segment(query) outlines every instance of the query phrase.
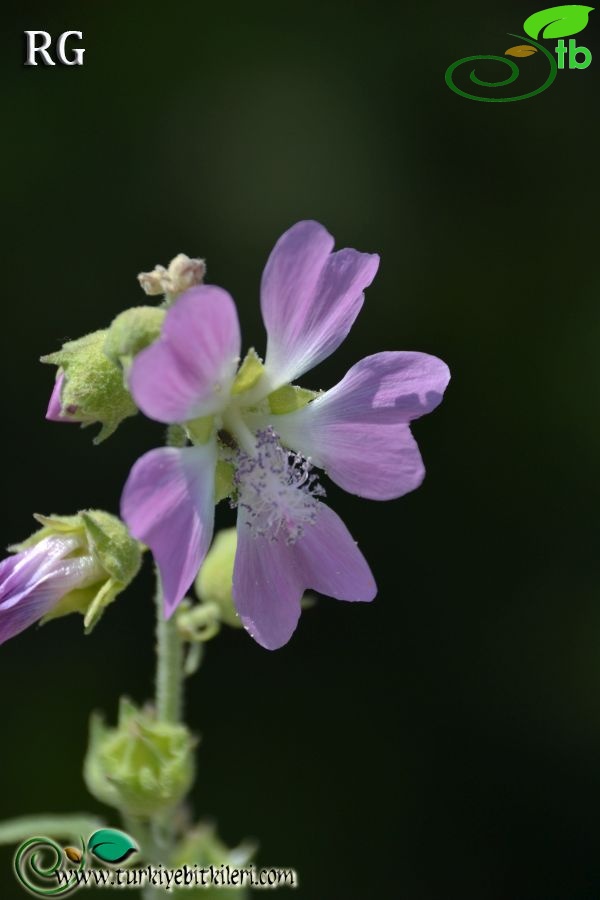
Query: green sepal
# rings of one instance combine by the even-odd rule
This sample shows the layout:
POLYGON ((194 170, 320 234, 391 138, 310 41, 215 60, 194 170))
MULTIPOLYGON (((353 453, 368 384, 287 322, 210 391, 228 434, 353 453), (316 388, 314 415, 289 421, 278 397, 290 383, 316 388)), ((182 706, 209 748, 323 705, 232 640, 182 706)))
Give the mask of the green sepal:
MULTIPOLYGON (((98 422, 103 427, 93 441, 96 445, 109 437, 123 420, 137 413, 137 408, 124 384, 121 369, 104 354, 104 345, 108 331, 104 329, 87 335, 77 340, 65 343, 60 351, 41 357, 41 362, 56 365, 64 374, 64 381, 61 393, 61 407, 63 411, 73 408, 77 411, 70 415, 71 419, 81 423, 83 427, 98 422)), ((69 413, 64 420, 69 421, 69 413)))
POLYGON ((231 391, 231 395, 238 395, 247 391, 254 387, 261 378, 265 368, 262 361, 254 349, 250 348, 238 371, 232 386, 231 391))
MULTIPOLYGON (((87 617, 88 610, 95 606, 97 596, 102 593, 103 585, 101 582, 100 590, 98 584, 91 585, 85 588, 76 589, 63 596, 56 606, 40 619, 40 624, 43 625, 55 619, 63 617, 72 613, 79 613, 85 617, 87 617)), ((86 628, 85 619, 84 620, 84 628, 86 628)))
POLYGON ((111 604, 127 585, 109 579, 86 588, 74 590, 64 595, 52 610, 40 619, 40 624, 44 625, 48 622, 76 612, 84 616, 84 626, 85 634, 89 635, 102 616, 106 607, 111 604))
POLYGON ((129 584, 137 574, 140 568, 142 556, 141 545, 130 534, 126 526, 118 517, 101 510, 87 510, 79 513, 84 525, 89 545, 102 566, 115 582, 125 585, 129 584))
POLYGON ((36 545, 40 541, 53 534, 66 534, 79 532, 83 536, 85 529, 83 522, 79 514, 68 516, 60 516, 58 515, 46 516, 39 514, 34 514, 33 518, 43 526, 23 541, 8 547, 9 552, 17 553, 36 545))
POLYGON ((233 479, 235 470, 233 465, 223 460, 218 460, 215 475, 215 505, 232 494, 234 489, 234 484, 233 479))
POLYGON ((206 822, 195 825, 185 836, 174 852, 172 865, 177 866, 193 863, 203 866, 212 864, 217 865, 224 863, 240 866, 249 864, 257 850, 256 842, 247 840, 234 848, 229 848, 218 835, 214 824, 206 822))
POLYGON ((210 415, 185 422, 185 431, 191 442, 196 445, 202 445, 206 444, 213 434, 214 426, 214 416, 210 415))
POLYGON ((150 818, 177 805, 189 791, 194 779, 194 751, 196 741, 184 725, 159 722, 152 711, 138 709, 130 700, 124 698, 120 701, 118 723, 114 728, 108 727, 97 712, 91 717, 89 746, 84 763, 84 778, 91 793, 99 800, 129 815, 142 818, 150 818))
POLYGON ((107 330, 103 348, 105 355, 116 365, 120 367, 127 373, 135 356, 144 349, 156 341, 160 335, 166 314, 165 310, 158 307, 141 306, 128 309, 118 315, 113 321, 107 330))
MULTIPOLYGON (((212 865, 218 867, 224 864, 238 869, 250 865, 258 849, 256 842, 247 840, 231 848, 220 838, 214 825, 208 822, 195 825, 174 849, 170 864, 179 869, 185 865, 191 867, 195 865, 202 868, 212 865)), ((183 898, 210 900, 246 900, 249 896, 248 889, 238 887, 206 887, 174 888, 173 893, 183 898)))
POLYGON ((84 615, 84 628, 86 634, 90 634, 93 629, 99 621, 106 607, 111 604, 124 589, 127 584, 113 580, 112 578, 105 582, 98 592, 97 592, 84 615))
POLYGON ((269 395, 267 399, 271 413, 278 415, 289 413, 302 408, 319 395, 318 392, 313 391, 294 385, 289 384, 281 387, 269 395))

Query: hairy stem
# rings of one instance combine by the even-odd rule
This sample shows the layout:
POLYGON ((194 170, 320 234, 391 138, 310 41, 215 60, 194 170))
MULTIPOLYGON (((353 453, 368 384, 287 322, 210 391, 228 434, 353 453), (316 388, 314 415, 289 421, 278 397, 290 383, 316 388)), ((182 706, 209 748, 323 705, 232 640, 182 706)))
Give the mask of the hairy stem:
MULTIPOLYGON (((183 643, 177 629, 174 619, 166 620, 164 616, 162 590, 160 576, 157 570, 156 575, 157 657, 156 674, 156 716, 159 721, 174 723, 180 722, 182 717, 184 672, 183 643)), ((148 862, 156 866, 160 863, 168 865, 175 840, 175 831, 171 820, 158 814, 145 827, 137 829, 148 862)), ((143 900, 153 900, 164 893, 148 884, 143 890, 143 900)), ((135 828, 136 824, 130 820, 130 828, 135 828)))
MULTIPOLYGON (((168 621, 164 616, 162 584, 157 568, 155 597, 156 609, 156 715, 159 721, 174 723, 181 723, 183 710, 184 662, 184 645, 173 616, 168 621)), ((168 864, 175 839, 175 831, 171 819, 157 815, 148 825, 142 838, 147 847, 148 861, 155 865, 159 863, 168 864)), ((179 426, 170 426, 167 432, 166 445, 173 447, 184 447, 188 441, 184 429, 179 426)), ((149 900, 162 896, 163 892, 147 885, 143 891, 144 900, 149 900)))
POLYGON ((157 584, 156 593, 157 621, 156 633, 157 639, 156 703, 157 718, 161 721, 175 723, 181 721, 183 705, 183 647, 174 618, 168 620, 164 617, 161 582, 157 571, 156 580, 157 584))

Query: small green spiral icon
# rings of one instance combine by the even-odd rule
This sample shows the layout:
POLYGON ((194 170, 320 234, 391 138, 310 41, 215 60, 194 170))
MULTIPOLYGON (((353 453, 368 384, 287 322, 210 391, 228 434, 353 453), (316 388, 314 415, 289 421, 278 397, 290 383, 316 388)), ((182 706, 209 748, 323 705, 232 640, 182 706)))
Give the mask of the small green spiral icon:
MULTIPOLYGON (((61 868, 63 857, 63 848, 55 841, 46 837, 32 837, 22 844, 15 855, 14 866, 17 877, 26 889, 34 894, 44 896, 53 896, 66 893, 76 886, 77 879, 74 874, 63 884, 57 883, 56 874, 61 868), (54 882, 53 886, 44 886, 43 882, 50 879, 54 882)), ((82 852, 81 859, 78 871, 83 869, 85 858, 85 844, 81 838, 82 852)))
POLYGON ((471 56, 460 59, 449 66, 445 74, 445 79, 448 86, 455 93, 468 99, 484 102, 512 102, 529 98, 538 95, 547 89, 555 80, 557 73, 557 64, 555 59, 548 49, 530 38, 524 38, 519 35, 508 33, 512 37, 519 38, 533 45, 545 55, 550 65, 550 72, 542 85, 534 90, 523 94, 509 97, 479 96, 463 90, 454 83, 454 73, 456 69, 464 64, 485 60, 495 60, 509 67, 510 73, 506 78, 496 81, 486 81, 479 78, 473 68, 470 74, 470 78, 473 83, 479 86, 492 89, 502 87, 513 83, 520 76, 519 67, 511 60, 504 56, 490 55, 483 55, 471 56))

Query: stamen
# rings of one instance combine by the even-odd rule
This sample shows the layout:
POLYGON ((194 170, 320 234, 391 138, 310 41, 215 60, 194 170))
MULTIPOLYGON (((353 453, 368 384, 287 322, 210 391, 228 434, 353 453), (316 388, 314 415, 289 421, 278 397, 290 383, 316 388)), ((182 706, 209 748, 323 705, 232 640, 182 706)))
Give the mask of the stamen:
POLYGON ((311 461, 298 454, 284 449, 279 442, 279 438, 272 428, 257 432, 256 451, 252 456, 242 451, 236 455, 234 481, 237 497, 231 504, 245 510, 247 524, 256 535, 269 537, 271 541, 283 540, 290 545, 296 542, 302 535, 306 526, 315 524, 317 514, 318 498, 324 496, 325 492, 312 470, 311 461))

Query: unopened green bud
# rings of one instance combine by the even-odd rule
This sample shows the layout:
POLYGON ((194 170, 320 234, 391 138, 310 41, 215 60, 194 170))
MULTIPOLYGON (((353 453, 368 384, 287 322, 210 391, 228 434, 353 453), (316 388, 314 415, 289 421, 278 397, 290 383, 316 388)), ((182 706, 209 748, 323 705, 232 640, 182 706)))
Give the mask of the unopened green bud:
POLYGON ((164 309, 157 307, 142 306, 130 308, 118 315, 111 324, 106 335, 104 346, 104 352, 112 362, 127 371, 135 355, 158 339, 160 334, 166 313, 164 309))
POLYGON ((87 510, 71 516, 34 516, 42 527, 24 542, 9 549, 17 552, 33 547, 46 538, 72 538, 72 547, 69 558, 86 559, 88 568, 94 575, 94 580, 84 587, 75 587, 65 593, 51 611, 42 618, 41 623, 76 612, 84 615, 84 626, 88 634, 97 623, 105 609, 132 581, 140 569, 142 556, 141 546, 129 533, 126 526, 119 518, 101 510, 87 510))
POLYGON ((118 724, 115 728, 108 727, 98 713, 92 717, 90 729, 90 743, 84 763, 84 776, 88 789, 98 800, 134 817, 147 818, 175 807, 188 793, 194 778, 194 753, 195 741, 185 726, 157 721, 153 712, 140 710, 127 700, 121 699, 118 724))
POLYGON ((100 330, 77 340, 65 343, 59 351, 41 358, 42 362, 59 366, 58 378, 47 415, 51 420, 78 422, 85 426, 98 422, 103 426, 93 443, 99 443, 112 434, 124 419, 137 413, 137 408, 124 384, 121 369, 103 352, 108 330, 100 330))
POLYGON ((218 609, 221 621, 233 627, 243 627, 235 608, 232 595, 232 588, 234 564, 237 545, 237 535, 235 527, 218 532, 200 570, 195 583, 196 592, 202 604, 214 604, 218 609))
MULTIPOLYGON (((175 848, 170 864, 177 868, 196 865, 200 868, 212 865, 219 867, 224 864, 236 868, 248 866, 258 850, 255 842, 247 840, 232 848, 228 847, 218 834, 214 825, 210 823, 202 823, 193 827, 185 836, 180 844, 175 848)), ((238 888, 207 887, 202 888, 183 888, 174 892, 194 898, 201 897, 217 900, 221 897, 225 898, 234 896, 241 900, 247 896, 246 890, 238 888)))

